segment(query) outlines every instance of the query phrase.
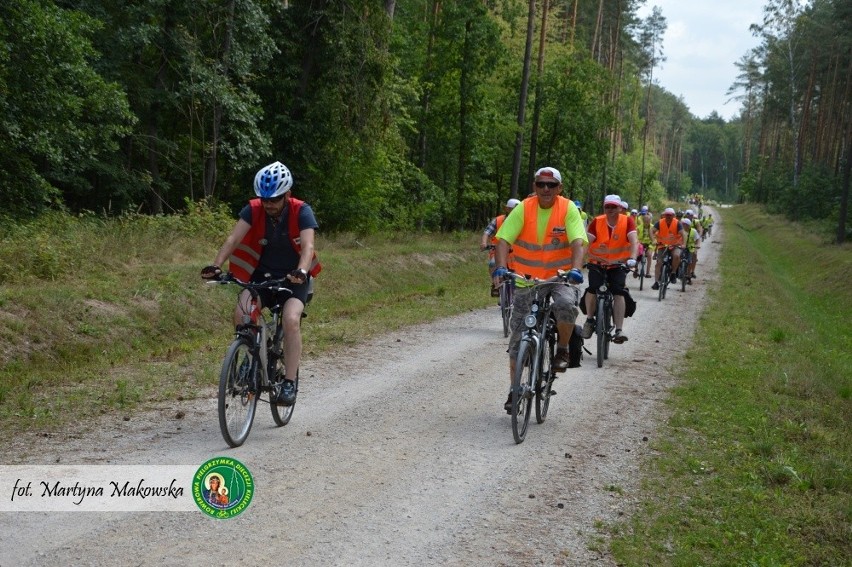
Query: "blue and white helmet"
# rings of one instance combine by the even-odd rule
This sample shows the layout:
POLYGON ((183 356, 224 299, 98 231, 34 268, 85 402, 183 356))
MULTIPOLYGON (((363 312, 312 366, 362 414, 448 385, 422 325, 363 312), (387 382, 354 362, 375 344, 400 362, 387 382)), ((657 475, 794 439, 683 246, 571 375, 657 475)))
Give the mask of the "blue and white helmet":
POLYGON ((287 193, 293 185, 293 177, 289 169, 283 164, 277 161, 260 169, 255 176, 254 185, 254 190, 257 196, 264 199, 275 198, 287 193))

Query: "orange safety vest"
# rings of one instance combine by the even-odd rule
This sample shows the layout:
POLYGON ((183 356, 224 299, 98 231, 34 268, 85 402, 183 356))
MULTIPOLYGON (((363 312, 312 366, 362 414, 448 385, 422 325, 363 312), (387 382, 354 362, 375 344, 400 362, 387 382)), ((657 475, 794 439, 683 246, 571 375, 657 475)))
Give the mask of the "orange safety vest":
POLYGON ((666 223, 664 218, 661 218, 659 222, 659 230, 657 234, 657 248, 659 249, 670 246, 682 245, 682 236, 681 232, 677 230, 677 225, 679 221, 675 218, 671 218, 671 223, 666 223))
MULTIPOLYGON (((508 215, 500 215, 495 219, 496 229, 494 234, 491 238, 492 245, 496 246, 499 239, 495 236, 500 229, 507 216, 508 215)), ((512 247, 510 246, 508 255, 507 256, 507 269, 513 269, 513 265, 514 257, 512 247)), ((495 250, 493 248, 489 253, 489 259, 494 259, 496 256, 495 250)))
MULTIPOLYGON (((235 249, 229 259, 229 270, 237 279, 248 282, 259 262, 262 251, 266 243, 266 215, 260 199, 256 198, 249 201, 251 207, 252 221, 250 229, 235 249)), ((289 213, 288 218, 288 234, 292 245, 297 254, 301 254, 300 233, 298 222, 300 210, 304 202, 291 197, 288 204, 289 213)), ((320 272, 322 268, 315 253, 314 253, 309 271, 310 276, 314 277, 320 272)))
POLYGON ((565 219, 569 209, 569 200, 557 195, 546 229, 543 243, 538 243, 538 216, 539 204, 537 195, 524 200, 524 222, 522 230, 513 244, 515 271, 541 280, 554 276, 559 269, 570 270, 572 262, 572 251, 565 226, 565 219))
POLYGON ((624 215, 618 215, 617 223, 610 236, 606 215, 595 217, 595 239, 588 249, 589 261, 594 263, 609 264, 625 260, 630 257, 630 244, 627 238, 628 217, 624 215))

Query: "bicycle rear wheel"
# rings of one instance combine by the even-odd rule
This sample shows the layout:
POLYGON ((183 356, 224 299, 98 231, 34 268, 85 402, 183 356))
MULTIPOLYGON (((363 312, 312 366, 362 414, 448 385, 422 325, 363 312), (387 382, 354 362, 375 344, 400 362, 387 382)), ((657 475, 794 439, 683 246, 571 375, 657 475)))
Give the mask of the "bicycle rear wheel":
POLYGON ((521 340, 515 371, 512 382, 512 403, 511 416, 512 430, 515 442, 519 444, 524 441, 531 413, 533 392, 535 345, 531 340, 521 340))
POLYGON ((237 447, 242 445, 248 436, 253 423, 258 398, 257 387, 258 360, 252 353, 252 347, 246 339, 241 337, 235 340, 230 346, 225 356, 220 376, 218 399, 218 412, 220 428, 223 438, 230 447, 237 447))
POLYGON ((555 321, 552 320, 548 322, 548 327, 546 335, 543 340, 539 375, 540 379, 536 392, 535 406, 537 423, 541 424, 545 421, 549 407, 552 385, 555 374, 553 368, 553 359, 556 353, 556 334, 555 321))
POLYGON ((602 368, 605 357, 607 327, 608 323, 605 316, 605 308, 604 301, 599 297, 597 300, 596 315, 597 355, 597 367, 602 368))
POLYGON ((503 327, 504 338, 509 336, 511 319, 513 306, 513 299, 512 286, 511 282, 504 282, 500 288, 500 303, 503 327))
MULTIPOLYGON (((279 386, 277 383, 270 394, 270 407, 273 419, 273 420, 278 427, 286 425, 290 420, 294 411, 295 406, 295 402, 289 406, 274 404, 272 399, 279 386)), ((278 381, 283 381, 284 375, 283 367, 280 371, 281 375, 277 377, 278 381)), ((299 382, 297 370, 297 374, 295 384, 297 395, 299 382)))

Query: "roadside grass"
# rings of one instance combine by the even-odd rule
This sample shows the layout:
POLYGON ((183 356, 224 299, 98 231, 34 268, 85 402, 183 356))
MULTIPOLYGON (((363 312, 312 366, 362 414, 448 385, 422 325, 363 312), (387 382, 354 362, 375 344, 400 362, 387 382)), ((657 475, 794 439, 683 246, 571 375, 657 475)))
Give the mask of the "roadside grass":
MULTIPOLYGON (((0 227, 0 262, 8 268, 0 280, 0 430, 7 434, 23 428, 48 431, 110 411, 124 416, 138 407, 208 394, 216 386, 221 358, 232 337, 231 315, 237 291, 233 287, 206 285, 197 274, 208 263, 235 222, 229 212, 200 205, 180 216, 148 217, 131 215, 117 219, 53 214, 27 225, 0 227)), ((351 234, 318 237, 318 252, 324 267, 303 327, 306 359, 404 326, 490 305, 484 253, 479 251, 477 233, 442 235, 401 234, 365 237, 351 234)))
POLYGON ((624 524, 612 526, 612 552, 619 565, 852 565, 852 356, 852 246, 838 247, 824 242, 779 217, 771 216, 750 205, 719 211, 726 232, 720 261, 721 281, 699 323, 697 340, 678 367, 682 379, 670 396, 670 416, 655 447, 657 453, 644 468, 641 501, 636 514, 624 524))

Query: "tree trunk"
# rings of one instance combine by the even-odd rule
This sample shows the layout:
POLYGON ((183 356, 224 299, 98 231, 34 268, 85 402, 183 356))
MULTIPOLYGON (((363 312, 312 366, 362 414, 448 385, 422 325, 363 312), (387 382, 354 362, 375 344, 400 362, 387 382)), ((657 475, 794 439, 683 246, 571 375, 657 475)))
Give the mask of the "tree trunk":
MULTIPOLYGON (((216 100, 213 104, 213 119, 211 129, 210 147, 208 152, 204 169, 204 197, 212 197, 215 191, 217 178, 218 148, 220 141, 221 123, 223 115, 222 104, 216 100)), ((227 16, 225 36, 222 47, 220 74, 226 77, 229 73, 229 59, 233 37, 235 6, 235 0, 230 0, 227 7, 227 16)))
POLYGON ((537 144, 540 115, 542 103, 542 90, 543 74, 547 17, 549 4, 549 0, 543 0, 542 5, 543 9, 541 21, 539 48, 537 64, 537 77, 535 95, 534 112, 531 129, 527 183, 531 182, 534 171, 537 158, 537 144))
POLYGON ((511 198, 517 198, 519 191, 519 180, 523 141, 523 134, 525 123, 525 113, 528 95, 528 89, 530 70, 530 64, 534 26, 536 0, 529 0, 526 41, 522 75, 522 81, 520 89, 519 104, 517 120, 517 128, 513 158, 513 166, 511 186, 511 198))

